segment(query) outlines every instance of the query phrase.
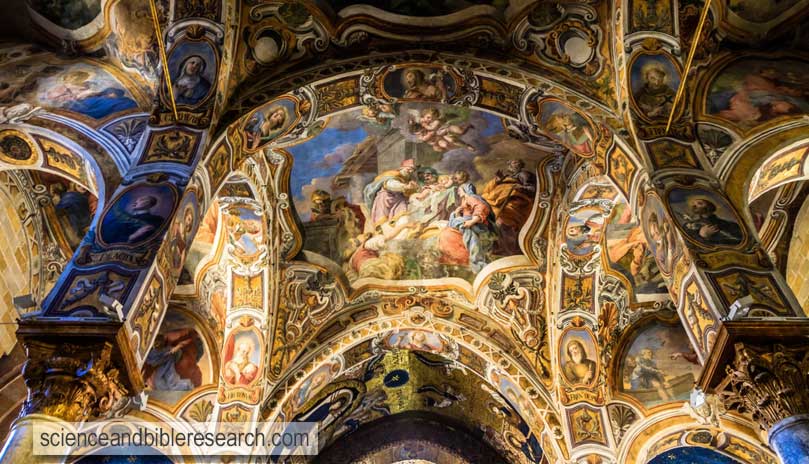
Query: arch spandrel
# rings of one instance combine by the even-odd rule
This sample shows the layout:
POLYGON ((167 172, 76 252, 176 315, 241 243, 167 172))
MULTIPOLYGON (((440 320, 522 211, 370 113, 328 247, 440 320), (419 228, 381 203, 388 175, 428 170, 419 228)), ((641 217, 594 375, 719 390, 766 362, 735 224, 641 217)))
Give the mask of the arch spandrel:
POLYGON ((629 428, 619 449, 618 456, 628 462, 646 462, 667 451, 685 446, 694 446, 718 450, 723 455, 742 462, 751 462, 773 463, 778 462, 769 449, 760 445, 755 430, 751 428, 751 424, 739 416, 729 414, 719 425, 704 422, 689 413, 686 406, 683 411, 671 411, 657 414, 634 424, 629 428))

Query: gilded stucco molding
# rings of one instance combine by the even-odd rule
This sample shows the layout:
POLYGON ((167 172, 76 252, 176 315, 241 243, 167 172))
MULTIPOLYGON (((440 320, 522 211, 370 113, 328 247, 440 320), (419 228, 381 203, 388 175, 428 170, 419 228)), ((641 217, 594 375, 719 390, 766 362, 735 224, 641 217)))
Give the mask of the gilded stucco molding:
POLYGON ((735 344, 735 358, 732 364, 726 367, 727 376, 719 388, 727 408, 748 414, 764 429, 769 429, 778 422, 792 416, 809 413, 809 355, 809 348, 805 345, 795 348, 777 344, 770 347, 760 347, 741 342, 735 344))
POLYGON ((64 343, 51 343, 36 341, 25 341, 25 345, 29 358, 23 369, 23 375, 28 392, 28 397, 22 407, 21 416, 38 413, 56 417, 69 422, 81 422, 95 418, 119 416, 132 405, 129 389, 125 386, 121 373, 112 360, 112 343, 102 342, 82 344, 64 343))

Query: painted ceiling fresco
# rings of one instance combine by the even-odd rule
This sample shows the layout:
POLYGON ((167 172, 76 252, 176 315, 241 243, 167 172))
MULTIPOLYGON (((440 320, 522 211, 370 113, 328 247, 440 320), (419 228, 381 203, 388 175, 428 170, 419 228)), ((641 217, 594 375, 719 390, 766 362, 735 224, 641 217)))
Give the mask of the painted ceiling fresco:
POLYGON ((111 72, 91 63, 71 63, 53 59, 35 59, 15 62, 3 67, 2 74, 3 83, 0 87, 0 101, 4 104, 27 103, 32 105, 68 111, 96 120, 103 119, 114 114, 129 110, 137 110, 139 106, 137 97, 117 80, 111 72))
POLYGON ((531 213, 537 188, 535 170, 538 162, 550 154, 524 145, 507 136, 502 119, 490 114, 446 105, 407 104, 375 115, 366 110, 350 112, 331 118, 321 132, 306 142, 285 149, 293 156, 290 191, 306 235, 304 249, 324 255, 341 266, 349 279, 416 280, 456 277, 471 281, 487 265, 502 257, 520 254, 519 234, 531 213))
POLYGON ((795 219, 806 197, 809 63, 803 50, 768 50, 804 17, 808 0, 714 2, 688 72, 684 65, 703 4, 691 1, 563 2, 505 1, 157 1, 155 18, 164 35, 164 64, 148 2, 133 0, 29 0, 27 7, 44 44, 0 48, 0 187, 34 247, 0 253, 0 267, 26 253, 36 316, 94 322, 122 311, 125 335, 114 357, 132 359, 126 375, 141 381, 149 399, 138 417, 188 423, 319 422, 322 453, 314 462, 411 463, 776 463, 752 420, 738 411, 721 410, 713 393, 697 390, 732 306, 746 304, 754 317, 788 316, 799 310, 780 272, 786 270, 795 219))

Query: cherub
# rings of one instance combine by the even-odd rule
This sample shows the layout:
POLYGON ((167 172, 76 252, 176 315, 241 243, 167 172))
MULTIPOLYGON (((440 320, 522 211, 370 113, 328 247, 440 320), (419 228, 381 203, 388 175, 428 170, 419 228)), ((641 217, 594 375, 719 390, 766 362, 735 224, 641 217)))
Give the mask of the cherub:
POLYGON ((470 130, 473 126, 468 124, 464 126, 453 124, 445 118, 437 108, 428 108, 418 112, 411 112, 411 117, 409 121, 409 129, 411 133, 418 136, 419 140, 428 144, 437 152, 442 153, 457 148, 465 148, 474 153, 477 148, 461 140, 460 137, 470 130))
POLYGON ((362 107, 360 118, 373 124, 387 128, 390 127, 392 120, 396 118, 397 114, 397 110, 392 104, 375 102, 362 107))

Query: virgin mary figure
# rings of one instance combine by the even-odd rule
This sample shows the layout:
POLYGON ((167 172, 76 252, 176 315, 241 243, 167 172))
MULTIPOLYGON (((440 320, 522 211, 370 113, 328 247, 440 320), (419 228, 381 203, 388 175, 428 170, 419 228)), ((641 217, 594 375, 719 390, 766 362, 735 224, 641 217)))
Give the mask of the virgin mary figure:
POLYGON ((439 236, 438 247, 441 252, 441 262, 445 264, 469 265, 474 272, 479 272, 487 263, 487 256, 496 237, 495 219, 491 206, 477 193, 473 184, 466 183, 457 188, 461 203, 450 216, 448 227, 443 228, 439 236))

